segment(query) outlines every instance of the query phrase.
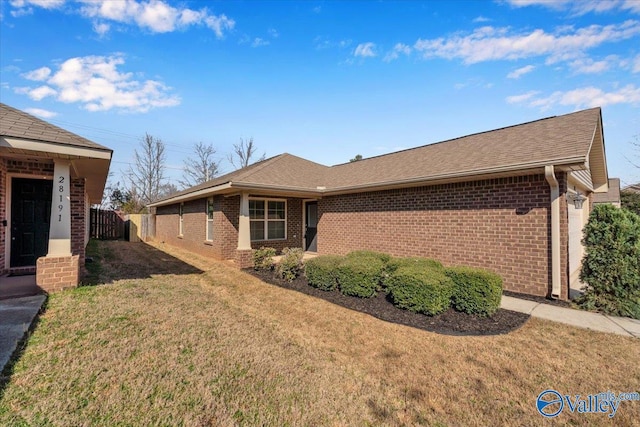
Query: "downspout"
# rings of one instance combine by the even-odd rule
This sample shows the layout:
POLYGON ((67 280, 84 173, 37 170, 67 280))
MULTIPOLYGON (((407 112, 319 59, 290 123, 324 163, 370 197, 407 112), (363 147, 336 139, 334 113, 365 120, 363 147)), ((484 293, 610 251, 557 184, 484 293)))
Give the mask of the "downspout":
POLYGON ((560 249, 560 207, 559 184, 555 175, 553 165, 547 165, 545 168, 545 176, 550 188, 551 216, 551 249, 552 271, 552 290, 551 294, 552 298, 560 298, 561 290, 561 283, 560 266, 561 262, 560 249))

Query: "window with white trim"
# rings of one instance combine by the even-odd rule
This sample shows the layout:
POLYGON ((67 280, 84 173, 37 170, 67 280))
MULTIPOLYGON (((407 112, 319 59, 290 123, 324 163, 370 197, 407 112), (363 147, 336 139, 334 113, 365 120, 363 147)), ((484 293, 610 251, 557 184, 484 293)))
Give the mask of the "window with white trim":
POLYGON ((266 240, 281 240, 286 239, 286 201, 274 199, 249 199, 250 230, 251 241, 266 240))
POLYGON ((182 203, 180 203, 179 208, 179 236, 182 236, 183 234, 183 220, 184 208, 184 204, 182 203))
POLYGON ((213 231, 214 233, 213 226, 214 208, 213 197, 210 197, 207 199, 206 210, 207 217, 206 222, 206 241, 213 241, 213 231))

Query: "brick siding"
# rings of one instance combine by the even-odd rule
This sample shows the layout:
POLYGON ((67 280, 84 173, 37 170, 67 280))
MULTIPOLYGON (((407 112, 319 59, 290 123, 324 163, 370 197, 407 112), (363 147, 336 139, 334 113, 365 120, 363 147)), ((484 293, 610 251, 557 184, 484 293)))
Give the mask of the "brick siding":
MULTIPOLYGON (((422 256, 438 259, 446 265, 466 265, 493 270, 503 277, 505 289, 528 294, 545 296, 549 294, 551 276, 550 261, 550 189, 543 175, 535 175, 375 192, 326 197, 319 200, 318 251, 323 254, 333 253, 344 254, 356 249, 368 249, 389 253, 396 256, 422 256)), ((564 249, 564 263, 566 266, 566 212, 561 244, 564 249)), ((566 185, 566 177, 562 177, 561 188, 566 185)))
MULTIPOLYGON (((183 209, 183 235, 179 237, 179 204, 157 207, 156 212, 156 240, 163 241, 168 244, 186 249, 221 260, 236 259, 239 220, 240 196, 215 196, 214 201, 214 213, 213 217, 214 229, 212 241, 206 241, 206 198, 184 202, 183 209)), ((287 240, 258 241, 252 242, 252 248, 256 249, 262 246, 270 246, 279 251, 286 247, 302 247, 302 199, 290 198, 287 201, 287 240)))
MULTIPOLYGON (((7 202, 6 185, 6 174, 7 164, 6 159, 0 157, 0 221, 6 221, 8 222, 6 206, 7 202)), ((7 227, 0 223, 0 275, 6 274, 7 270, 5 267, 5 255, 6 235, 6 231, 7 227)))
MULTIPOLYGON (((71 218, 71 246, 72 254, 77 257, 77 263, 80 268, 84 267, 85 255, 86 206, 85 191, 85 184, 84 179, 72 179, 70 190, 71 218)), ((20 176, 28 177, 28 175, 33 175, 34 179, 40 179, 53 176, 54 166, 53 160, 27 161, 0 158, 0 210, 0 220, 4 219, 11 220, 6 217, 7 211, 7 198, 5 193, 8 182, 6 174, 20 174, 20 176)), ((4 273, 5 259, 4 246, 8 244, 6 241, 6 231, 5 227, 1 227, 0 236, 0 268, 4 273)), ((78 275, 76 274, 76 285, 77 283, 78 275)), ((51 266, 49 261, 46 266, 51 266)))
POLYGON ((36 284, 45 291, 49 293, 75 287, 79 281, 79 273, 80 269, 79 260, 80 258, 77 254, 69 257, 42 257, 37 259, 36 276, 36 284))

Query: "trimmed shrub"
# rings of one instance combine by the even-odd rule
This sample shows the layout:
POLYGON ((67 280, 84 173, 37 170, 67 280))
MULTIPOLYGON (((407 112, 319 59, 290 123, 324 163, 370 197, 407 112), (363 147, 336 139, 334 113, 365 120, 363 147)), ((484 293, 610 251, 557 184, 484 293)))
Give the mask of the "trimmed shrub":
POLYGON ((276 254, 276 249, 269 247, 262 247, 253 252, 253 265, 255 270, 271 270, 274 266, 274 262, 273 258, 276 254))
POLYGON ((608 314, 624 316, 640 319, 640 217, 627 209, 618 209, 608 204, 595 206, 584 229, 583 245, 585 249, 580 278, 587 286, 584 294, 575 301, 584 309, 598 310, 608 314))
POLYGON ((450 267, 445 270, 445 274, 455 283, 454 292, 452 298, 452 306, 458 311, 470 314, 486 317, 493 316, 500 306, 503 287, 502 277, 492 272, 480 269, 468 267, 450 267))
POLYGON ((282 252, 282 257, 277 267, 277 272, 279 276, 285 280, 290 282, 297 278, 302 269, 302 259, 305 252, 300 248, 284 248, 282 252))
POLYGON ((344 258, 340 256, 332 255, 324 255, 306 261, 304 268, 306 276, 310 285, 325 291, 331 291, 337 288, 337 268, 344 258))
POLYGON ((398 267, 388 278, 385 282, 394 303, 397 307, 431 316, 439 314, 447 310, 450 306, 451 299, 454 289, 454 283, 442 271, 417 265, 413 266, 398 267))
POLYGON ((338 286, 341 292, 346 295, 364 298, 375 296, 380 286, 386 264, 377 256, 358 254, 358 255, 345 257, 336 270, 338 286))
POLYGON ((401 267, 413 267, 413 266, 427 269, 444 270, 443 265, 438 261, 433 259, 416 257, 411 257, 407 258, 392 258, 387 264, 387 272, 392 273, 401 267))

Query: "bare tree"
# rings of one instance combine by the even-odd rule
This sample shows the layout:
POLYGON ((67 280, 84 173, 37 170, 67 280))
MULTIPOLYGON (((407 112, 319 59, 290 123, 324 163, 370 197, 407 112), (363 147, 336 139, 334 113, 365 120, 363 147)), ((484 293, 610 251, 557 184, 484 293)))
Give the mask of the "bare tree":
POLYGON ((245 167, 255 162, 261 161, 265 159, 265 154, 263 153, 261 157, 254 161, 251 160, 256 154, 256 147, 254 144, 253 138, 251 138, 247 141, 241 138, 239 143, 233 145, 234 148, 233 153, 228 156, 229 161, 236 169, 240 169, 245 167))
POLYGON ((130 192, 138 198, 141 206, 144 206, 156 200, 160 197, 165 181, 165 163, 166 159, 164 142, 146 133, 140 144, 140 151, 134 150, 134 165, 129 168, 128 177, 131 187, 130 192))
POLYGON ((194 145, 194 156, 184 160, 183 175, 183 179, 178 181, 182 187, 186 188, 203 183, 213 178, 218 174, 219 162, 216 162, 214 156, 216 151, 212 145, 206 145, 201 142, 194 145))

